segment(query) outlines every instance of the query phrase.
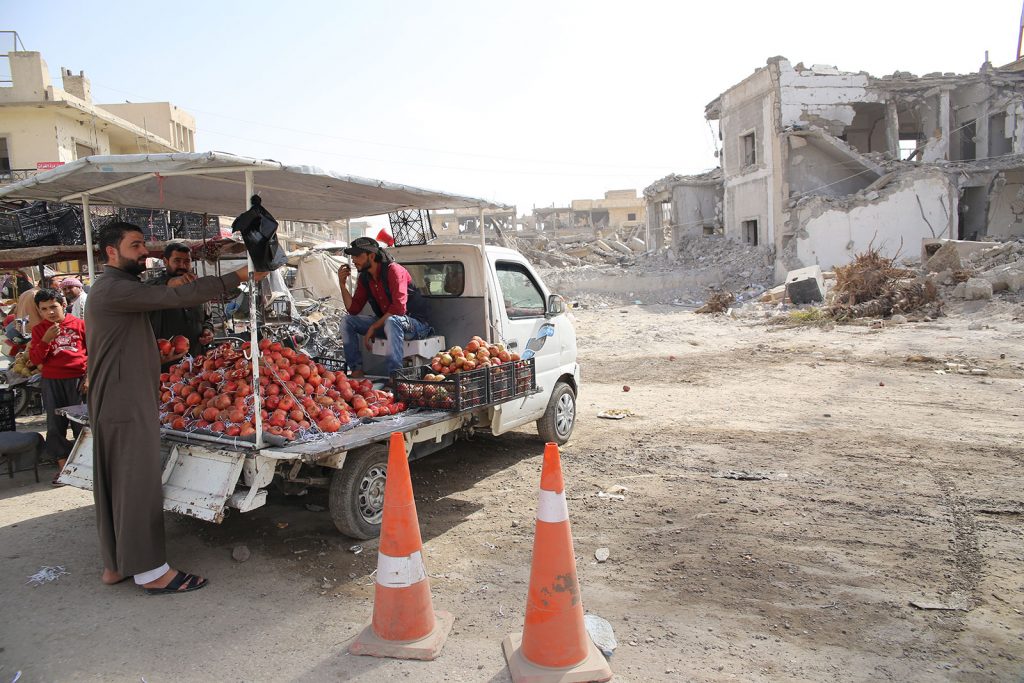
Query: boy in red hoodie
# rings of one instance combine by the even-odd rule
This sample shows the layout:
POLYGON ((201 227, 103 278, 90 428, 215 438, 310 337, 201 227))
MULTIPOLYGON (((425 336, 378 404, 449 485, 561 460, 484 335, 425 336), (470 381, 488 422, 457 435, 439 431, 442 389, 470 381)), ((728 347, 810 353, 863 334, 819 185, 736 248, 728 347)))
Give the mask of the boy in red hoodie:
POLYGON ((64 296, 54 289, 43 289, 35 294, 35 302, 44 321, 33 327, 30 360, 41 368, 42 380, 42 398, 47 417, 46 452, 57 461, 58 473, 52 483, 59 486, 57 479, 74 445, 67 437, 69 422, 76 439, 82 426, 56 413, 57 408, 81 404, 87 360, 85 325, 81 319, 66 313, 64 296))

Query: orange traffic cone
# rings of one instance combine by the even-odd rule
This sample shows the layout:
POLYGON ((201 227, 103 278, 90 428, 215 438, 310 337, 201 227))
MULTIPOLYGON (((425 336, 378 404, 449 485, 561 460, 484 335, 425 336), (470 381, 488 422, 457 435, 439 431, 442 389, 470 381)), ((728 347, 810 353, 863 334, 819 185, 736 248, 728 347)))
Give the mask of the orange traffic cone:
POLYGON ((429 582, 422 557, 422 544, 403 436, 396 431, 391 436, 376 578, 373 618, 349 648, 350 654, 407 659, 432 660, 438 657, 455 620, 449 612, 433 611, 429 582))
POLYGON ((590 639, 585 629, 583 609, 578 582, 558 447, 553 443, 548 443, 545 449, 540 488, 532 566, 523 633, 506 636, 502 646, 514 683, 609 681, 613 673, 606 660, 590 639))

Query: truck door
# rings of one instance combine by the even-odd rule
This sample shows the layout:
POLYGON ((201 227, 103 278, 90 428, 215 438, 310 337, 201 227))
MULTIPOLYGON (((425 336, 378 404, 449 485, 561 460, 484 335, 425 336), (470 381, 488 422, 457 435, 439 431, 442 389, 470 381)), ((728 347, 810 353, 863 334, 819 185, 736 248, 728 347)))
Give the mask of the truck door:
POLYGON ((566 321, 556 318, 549 320, 545 317, 547 293, 527 264, 509 260, 495 260, 494 265, 496 311, 504 343, 509 350, 527 357, 531 352, 535 359, 537 385, 542 391, 527 397, 500 404, 496 408, 491 430, 497 434, 539 418, 545 410, 550 393, 564 366, 563 346, 571 341, 573 356, 571 363, 575 361, 575 335, 564 330, 566 321))

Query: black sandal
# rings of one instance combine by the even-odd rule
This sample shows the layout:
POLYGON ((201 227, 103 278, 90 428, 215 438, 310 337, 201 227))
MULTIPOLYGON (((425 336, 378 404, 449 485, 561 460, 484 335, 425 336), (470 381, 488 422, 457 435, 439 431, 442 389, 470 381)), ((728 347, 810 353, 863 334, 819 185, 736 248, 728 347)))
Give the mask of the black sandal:
POLYGON ((164 588, 149 588, 145 589, 147 595, 156 595, 184 593, 200 589, 206 586, 208 582, 207 579, 199 577, 189 573, 178 571, 175 577, 164 588))

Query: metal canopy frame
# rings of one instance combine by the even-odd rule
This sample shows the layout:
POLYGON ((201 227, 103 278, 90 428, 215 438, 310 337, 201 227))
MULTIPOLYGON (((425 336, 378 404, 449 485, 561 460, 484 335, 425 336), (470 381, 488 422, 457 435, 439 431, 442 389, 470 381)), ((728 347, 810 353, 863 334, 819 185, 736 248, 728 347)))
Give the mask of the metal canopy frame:
MULTIPOLYGON (((239 214, 249 209, 251 196, 264 193, 263 200, 277 217, 284 220, 332 220, 372 215, 410 209, 487 208, 508 208, 489 201, 334 173, 310 166, 288 166, 275 161, 254 159, 217 152, 90 156, 0 188, 0 198, 71 202, 76 201, 82 204, 89 275, 93 279, 95 271, 90 210, 91 203, 158 209, 176 209, 224 215, 239 214), (224 187, 212 192, 204 185, 167 183, 167 179, 187 179, 194 178, 224 187), (138 193, 116 192, 127 188, 138 188, 138 193), (266 181, 257 185, 257 173, 266 181), (237 212, 223 209, 240 206, 237 212)), ((250 297, 250 338, 254 387, 259 387, 259 351, 256 320, 255 278, 251 256, 247 252, 248 278, 250 297)), ((256 450, 264 447, 261 411, 262 403, 257 389, 254 408, 256 450)))

